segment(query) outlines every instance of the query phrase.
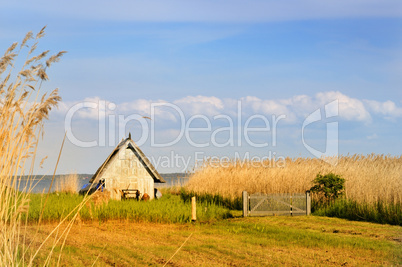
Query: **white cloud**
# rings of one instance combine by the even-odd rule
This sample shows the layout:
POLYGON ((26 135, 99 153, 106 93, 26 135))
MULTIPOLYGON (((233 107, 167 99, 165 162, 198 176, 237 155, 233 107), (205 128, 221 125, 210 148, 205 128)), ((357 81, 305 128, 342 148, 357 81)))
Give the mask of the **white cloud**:
POLYGON ((183 110, 184 114, 189 115, 203 114, 204 115, 211 116, 220 114, 224 108, 224 105, 222 100, 216 97, 210 97, 198 95, 199 96, 187 96, 183 98, 177 100, 172 103, 176 104, 183 110))
MULTIPOLYGON (((327 104, 334 100, 339 100, 340 117, 334 119, 352 121, 359 126, 358 132, 349 131, 348 127, 340 127, 343 138, 350 138, 354 142, 346 143, 345 139, 340 141, 346 151, 353 151, 353 147, 358 141, 362 143, 362 151, 376 140, 388 141, 388 137, 380 136, 377 131, 378 125, 374 124, 367 125, 366 123, 372 116, 374 120, 378 120, 392 118, 398 121, 402 116, 402 103, 389 101, 382 102, 373 100, 362 100, 350 97, 339 92, 330 91, 312 95, 297 95, 284 99, 263 99, 252 96, 248 96, 240 99, 228 98, 223 99, 207 96, 187 96, 171 102, 160 100, 135 99, 129 102, 115 103, 116 107, 112 112, 116 115, 124 115, 127 119, 129 115, 137 114, 141 116, 149 114, 152 103, 156 103, 176 105, 188 116, 195 114, 204 115, 210 118, 212 123, 212 129, 216 129, 222 126, 221 122, 212 118, 217 112, 230 117, 236 122, 239 99, 242 106, 243 123, 249 117, 256 114, 264 115, 270 120, 270 114, 286 112, 294 120, 287 119, 280 121, 287 124, 287 127, 278 126, 278 146, 272 148, 285 153, 291 154, 304 149, 300 145, 301 131, 300 126, 304 119, 312 112, 318 108, 322 109, 327 104)), ((155 116, 155 123, 154 140, 156 144, 164 144, 176 140, 182 133, 183 129, 175 110, 161 107, 155 116), (167 116, 172 116, 168 119, 164 120, 167 116)), ((85 109, 73 117, 72 130, 78 139, 87 141, 100 140, 101 136, 97 123, 99 117, 97 108, 85 109)), ((100 146, 94 150, 85 150, 76 145, 72 142, 67 150, 69 160, 64 162, 74 162, 75 168, 81 168, 82 173, 88 166, 80 165, 82 161, 95 156, 100 163, 103 159, 99 156, 100 146), (78 149, 82 149, 81 153, 71 153, 78 149), (78 154, 82 156, 77 158, 78 154)), ((110 122, 106 121, 105 135, 106 145, 114 147, 119 138, 127 135, 128 130, 133 134, 133 138, 137 141, 144 136, 147 137, 146 131, 141 131, 142 127, 136 120, 126 126, 123 130, 119 128, 114 138, 110 139, 110 122)), ((64 122, 59 115, 53 124, 45 124, 52 136, 60 136, 64 131, 64 122)), ((167 149, 173 150, 178 149, 184 153, 195 152, 194 148, 186 143, 184 136, 179 142, 167 149)), ((80 100, 79 102, 61 102, 58 115, 66 114, 73 106, 85 102, 80 100)), ((196 133, 190 136, 195 143, 208 142, 208 133, 202 134, 196 133)), ((108 104, 113 104, 99 97, 92 97, 84 100, 94 103, 101 101, 108 104)), ((255 148, 249 147, 244 142, 242 147, 234 147, 234 149, 256 152, 255 148)), ((56 137, 50 145, 47 141, 45 145, 51 155, 54 150, 55 140, 59 141, 56 137)), ((395 146, 390 145, 386 148, 396 154, 395 146)), ((256 144, 265 139, 258 139, 262 136, 256 136, 256 144)), ((218 152, 229 153, 230 147, 218 152)), ((156 153, 167 154, 159 149, 155 149, 156 153)), ((144 145, 148 145, 152 139, 148 138, 144 145)), ((65 168, 71 168, 71 164, 65 164, 65 168)), ((150 126, 150 120, 143 120, 150 126)), ((314 139, 317 144, 323 140, 314 139)), ((96 168, 96 164, 92 162, 92 168, 96 168)), ((212 145, 207 149, 216 149, 212 145)), ((105 156, 109 153, 105 150, 105 156)))
POLYGON ((367 122, 371 121, 371 116, 362 101, 355 98, 352 98, 336 91, 330 91, 328 92, 323 92, 319 93, 314 96, 298 95, 288 99, 270 100, 264 100, 254 97, 249 96, 241 99, 245 107, 251 107, 253 112, 268 115, 273 114, 278 116, 283 114, 286 115, 286 121, 292 123, 304 118, 314 111, 319 108, 324 108, 326 104, 338 99, 339 104, 339 114, 340 118, 350 121, 358 121, 367 122))
POLYGON ((123 112, 130 112, 135 111, 141 113, 141 114, 149 116, 151 111, 150 108, 152 101, 144 99, 138 99, 131 102, 126 102, 119 104, 119 110, 123 112))
POLYGON ((140 99, 129 102, 125 102, 118 105, 116 113, 119 114, 127 114, 125 115, 137 114, 141 116, 152 117, 157 119, 161 119, 171 121, 177 121, 176 114, 172 114, 172 110, 166 111, 166 107, 165 109, 164 106, 159 106, 153 107, 152 104, 156 105, 163 104, 169 104, 167 101, 161 100, 154 101, 143 99, 140 99))
POLYGON ((90 107, 84 107, 78 110, 77 114, 80 118, 87 119, 85 118, 95 120, 104 119, 108 114, 112 113, 116 106, 115 104, 109 101, 101 99, 102 98, 96 97, 92 97, 88 98, 85 98, 83 102, 84 103, 90 104, 90 107))
POLYGON ((337 91, 332 91, 328 92, 317 93, 316 97, 318 105, 322 107, 332 101, 337 100, 339 101, 339 115, 340 117, 350 121, 363 121, 367 122, 371 121, 371 117, 369 113, 365 107, 362 101, 355 98, 352 98, 341 93, 337 91))
POLYGON ((398 107, 394 102, 390 101, 381 102, 373 100, 361 100, 350 97, 337 91, 320 92, 314 96, 302 95, 298 95, 285 99, 263 99, 253 96, 248 96, 238 99, 229 98, 223 99, 211 96, 188 96, 169 102, 162 100, 152 101, 154 100, 137 99, 130 102, 114 103, 97 97, 87 98, 83 101, 73 102, 64 102, 60 103, 58 113, 64 115, 72 108, 81 105, 79 109, 77 109, 75 118, 80 119, 98 120, 109 115, 122 115, 127 116, 135 114, 142 116, 152 117, 159 122, 179 122, 185 117, 189 117, 195 115, 202 115, 211 118, 216 115, 226 115, 234 119, 237 118, 239 103, 241 107, 240 111, 243 118, 257 114, 263 115, 269 118, 273 115, 277 116, 284 115, 286 116, 285 122, 289 124, 300 123, 312 112, 318 109, 323 109, 326 105, 335 100, 338 100, 339 106, 339 118, 348 121, 364 122, 366 123, 372 121, 372 115, 382 116, 387 119, 394 119, 402 117, 402 107, 398 107), (87 107, 83 107, 86 102, 87 107))
POLYGON ((240 99, 243 107, 248 108, 252 110, 252 114, 277 115, 277 116, 282 115, 286 115, 286 121, 294 121, 296 117, 294 113, 290 111, 290 102, 287 100, 263 100, 252 96, 248 96, 240 99))
POLYGON ((384 102, 381 102, 373 100, 364 100, 364 102, 369 110, 374 113, 377 114, 385 116, 389 118, 393 118, 402 117, 402 107, 397 107, 395 103, 394 102, 389 100, 384 102))

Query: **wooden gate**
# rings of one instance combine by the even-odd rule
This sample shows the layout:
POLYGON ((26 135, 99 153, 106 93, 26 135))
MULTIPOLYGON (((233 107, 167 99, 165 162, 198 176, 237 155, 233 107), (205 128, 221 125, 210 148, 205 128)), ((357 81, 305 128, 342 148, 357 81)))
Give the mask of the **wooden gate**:
POLYGON ((297 215, 309 215, 311 212, 311 202, 310 193, 308 190, 304 195, 303 193, 285 194, 264 194, 258 193, 249 195, 246 191, 243 191, 243 217, 252 216, 258 216, 281 215, 288 215, 292 216, 297 215))

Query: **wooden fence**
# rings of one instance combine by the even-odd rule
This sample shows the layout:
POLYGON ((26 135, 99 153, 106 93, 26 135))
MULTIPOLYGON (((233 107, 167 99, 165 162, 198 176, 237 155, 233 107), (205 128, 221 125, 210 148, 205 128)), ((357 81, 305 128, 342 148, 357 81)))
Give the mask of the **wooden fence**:
POLYGON ((257 216, 280 215, 288 215, 292 216, 297 215, 310 215, 311 211, 311 204, 310 191, 306 191, 306 194, 301 193, 289 194, 262 194, 258 193, 249 195, 246 191, 243 191, 243 217, 252 216, 257 216))

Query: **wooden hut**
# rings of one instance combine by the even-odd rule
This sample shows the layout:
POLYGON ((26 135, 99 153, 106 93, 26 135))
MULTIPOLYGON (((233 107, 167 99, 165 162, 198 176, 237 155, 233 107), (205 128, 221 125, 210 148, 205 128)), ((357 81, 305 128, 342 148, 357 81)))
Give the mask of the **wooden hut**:
POLYGON ((95 184, 104 183, 104 188, 110 192, 112 199, 118 199, 134 197, 142 198, 145 193, 152 199, 154 198, 154 183, 165 183, 165 181, 160 175, 148 159, 131 138, 131 133, 128 138, 121 141, 104 162, 98 169, 89 182, 95 184))

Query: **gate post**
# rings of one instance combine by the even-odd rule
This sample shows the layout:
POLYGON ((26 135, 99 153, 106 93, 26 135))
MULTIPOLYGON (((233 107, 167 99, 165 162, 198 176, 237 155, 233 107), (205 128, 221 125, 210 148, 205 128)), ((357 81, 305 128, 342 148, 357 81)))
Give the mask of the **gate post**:
POLYGON ((194 196, 191 198, 192 202, 192 220, 190 221, 195 222, 196 220, 196 197, 194 196))
POLYGON ((247 191, 243 191, 242 193, 243 207, 243 217, 247 217, 248 215, 248 205, 249 207, 248 203, 249 201, 248 199, 248 195, 247 191))
POLYGON ((311 213, 311 199, 310 192, 308 189, 306 192, 306 215, 310 215, 311 213))

